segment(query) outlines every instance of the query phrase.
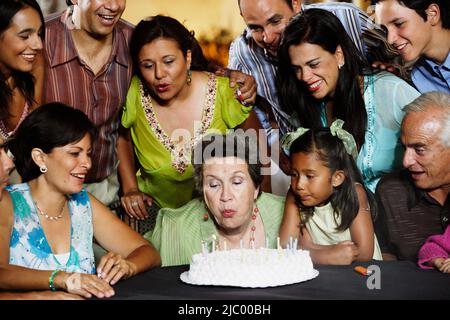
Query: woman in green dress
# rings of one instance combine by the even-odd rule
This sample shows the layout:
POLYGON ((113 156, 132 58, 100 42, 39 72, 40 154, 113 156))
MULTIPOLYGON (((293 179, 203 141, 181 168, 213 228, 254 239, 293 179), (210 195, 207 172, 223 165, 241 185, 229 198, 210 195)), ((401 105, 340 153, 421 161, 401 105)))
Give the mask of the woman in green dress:
POLYGON ((179 208, 193 198, 194 185, 193 174, 190 157, 193 146, 206 134, 212 132, 226 133, 230 129, 239 127, 245 129, 251 128, 260 129, 260 124, 251 107, 242 105, 236 98, 235 92, 229 85, 228 78, 218 77, 206 71, 208 64, 196 39, 181 23, 172 18, 164 16, 155 16, 141 21, 136 27, 131 40, 130 49, 136 73, 129 89, 122 117, 122 126, 129 129, 140 168, 136 172, 133 159, 125 159, 128 172, 122 179, 123 196, 122 205, 130 216, 140 219, 147 217, 146 206, 156 203, 159 207, 179 208))

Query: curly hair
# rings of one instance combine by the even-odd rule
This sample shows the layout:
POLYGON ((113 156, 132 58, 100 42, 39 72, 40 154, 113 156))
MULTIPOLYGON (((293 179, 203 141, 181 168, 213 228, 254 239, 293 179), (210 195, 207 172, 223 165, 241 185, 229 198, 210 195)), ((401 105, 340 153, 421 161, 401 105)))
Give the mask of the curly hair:
POLYGON ((219 134, 210 134, 205 137, 195 145, 192 155, 192 161, 194 172, 194 176, 197 196, 203 196, 203 167, 206 160, 217 157, 234 157, 242 159, 247 163, 248 171, 254 185, 255 189, 257 189, 261 186, 263 179, 261 172, 262 165, 259 156, 256 138, 240 130, 237 130, 233 132, 225 135, 219 134))

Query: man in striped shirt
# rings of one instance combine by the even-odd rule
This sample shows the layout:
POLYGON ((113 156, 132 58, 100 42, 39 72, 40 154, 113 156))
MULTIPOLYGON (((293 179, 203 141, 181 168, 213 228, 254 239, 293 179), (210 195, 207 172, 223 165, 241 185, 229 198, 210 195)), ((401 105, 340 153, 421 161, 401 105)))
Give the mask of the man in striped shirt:
POLYGON ((108 205, 117 200, 119 187, 117 176, 118 159, 123 155, 129 156, 131 149, 129 141, 119 135, 120 113, 132 76, 131 58, 128 52, 128 44, 134 27, 120 18, 125 8, 126 0, 109 1, 105 0, 67 0, 68 10, 61 14, 50 16, 46 19, 45 52, 46 64, 45 103, 56 101, 62 102, 86 113, 99 130, 99 135, 92 148, 92 167, 86 179, 88 191, 94 194, 99 200, 108 205))
MULTIPOLYGON (((264 98, 270 105, 277 124, 282 134, 286 133, 290 128, 289 116, 281 110, 277 95, 276 83, 277 61, 276 56, 283 32, 290 19, 298 12, 311 8, 319 8, 333 12, 340 20, 351 38, 360 51, 366 53, 366 45, 362 39, 363 33, 369 32, 378 39, 385 37, 381 29, 374 34, 375 25, 367 15, 352 4, 340 3, 333 3, 306 5, 302 5, 301 0, 238 0, 241 14, 248 28, 231 44, 229 55, 229 63, 228 68, 252 75, 256 79, 258 96, 256 105, 264 98)), ((271 136, 271 125, 265 118, 266 114, 259 112, 258 116, 268 131, 268 136, 271 136)), ((272 135, 272 141, 276 136, 272 135)))

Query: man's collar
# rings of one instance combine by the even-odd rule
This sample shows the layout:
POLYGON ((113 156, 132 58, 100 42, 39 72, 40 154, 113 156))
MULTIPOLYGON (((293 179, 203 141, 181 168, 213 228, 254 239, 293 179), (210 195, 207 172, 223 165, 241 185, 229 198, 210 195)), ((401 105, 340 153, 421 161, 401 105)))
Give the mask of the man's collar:
POLYGON ((450 51, 447 56, 445 61, 440 65, 433 61, 424 57, 419 58, 415 64, 414 65, 414 69, 418 69, 423 68, 432 74, 432 75, 439 76, 436 71, 435 68, 437 67, 444 68, 448 70, 450 70, 450 51))
POLYGON ((72 20, 70 19, 71 11, 66 9, 66 12, 61 15, 60 21, 63 27, 63 31, 61 36, 56 37, 55 45, 53 49, 55 50, 51 61, 51 67, 65 63, 74 59, 78 55, 71 36, 70 30, 73 26, 72 20))
POLYGON ((274 56, 271 54, 265 49, 264 48, 264 53, 268 61, 272 64, 276 66, 278 66, 278 60, 276 56, 274 56))
POLYGON ((450 70, 450 50, 449 53, 448 53, 446 58, 442 65, 444 67, 448 70, 450 70))
MULTIPOLYGON (((63 36, 57 37, 55 45, 55 53, 51 61, 51 67, 66 63, 78 57, 78 53, 75 46, 70 30, 75 27, 71 18, 71 11, 67 10, 64 14, 61 15, 61 22, 63 26, 63 36)), ((129 65, 129 55, 127 45, 117 45, 117 43, 127 44, 124 33, 119 31, 117 24, 113 31, 113 35, 112 52, 111 56, 118 63, 126 67, 129 65)))
MULTIPOLYGON (((412 192, 408 192, 407 205, 409 210, 418 205, 421 200, 422 199, 423 199, 429 203, 435 205, 442 206, 439 202, 429 195, 429 194, 426 190, 420 189, 415 186, 408 170, 404 170, 406 180, 409 187, 412 192)), ((450 201, 449 197, 447 197, 446 202, 445 200, 444 206, 448 205, 450 201)))
POLYGON ((130 59, 130 54, 128 50, 127 44, 127 40, 123 31, 122 33, 118 25, 121 22, 119 21, 114 29, 113 38, 113 55, 115 58, 116 62, 122 65, 123 66, 128 67, 131 57, 130 59), (120 44, 125 44, 123 45, 118 45, 120 44))

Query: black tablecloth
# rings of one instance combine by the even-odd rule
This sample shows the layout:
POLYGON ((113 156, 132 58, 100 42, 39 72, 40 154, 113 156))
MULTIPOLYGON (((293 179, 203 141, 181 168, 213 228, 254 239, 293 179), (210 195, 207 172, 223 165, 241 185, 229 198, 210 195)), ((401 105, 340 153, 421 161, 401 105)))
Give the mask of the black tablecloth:
POLYGON ((350 266, 314 266, 320 273, 318 277, 309 281, 290 285, 270 288, 259 288, 255 289, 218 286, 196 286, 183 283, 179 277, 181 273, 189 269, 189 265, 174 267, 156 268, 127 280, 122 281, 115 286, 116 295, 112 299, 132 299, 141 300, 148 299, 155 300, 166 299, 170 300, 189 299, 244 300, 309 299, 444 299, 450 299, 450 274, 444 274, 434 270, 423 270, 417 267, 414 263, 406 261, 398 261, 382 262, 374 261, 370 263, 359 263, 364 266, 375 265, 380 266, 380 289, 369 289, 367 285, 368 277, 353 271, 355 264, 350 266))

